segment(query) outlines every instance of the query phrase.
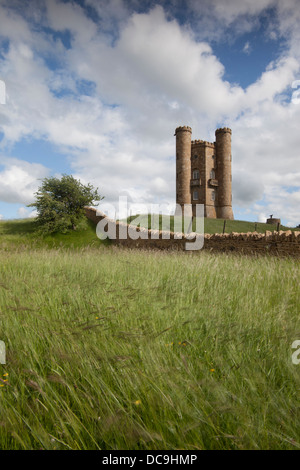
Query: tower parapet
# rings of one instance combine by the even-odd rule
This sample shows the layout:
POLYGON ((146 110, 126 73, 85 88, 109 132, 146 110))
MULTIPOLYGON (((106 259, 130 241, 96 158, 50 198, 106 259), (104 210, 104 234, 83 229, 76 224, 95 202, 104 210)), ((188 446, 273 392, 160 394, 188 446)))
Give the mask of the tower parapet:
POLYGON ((191 142, 192 146, 201 145, 201 146, 214 147, 215 143, 202 140, 194 140, 191 142))
POLYGON ((215 131, 215 135, 217 135, 219 133, 227 133, 227 132, 231 134, 232 134, 232 130, 229 128, 227 127, 223 127, 225 128, 219 128, 215 131))
POLYGON ((192 133, 192 131, 191 127, 187 126, 180 126, 175 129, 175 134, 176 136, 177 132, 183 131, 187 131, 191 133, 192 133))

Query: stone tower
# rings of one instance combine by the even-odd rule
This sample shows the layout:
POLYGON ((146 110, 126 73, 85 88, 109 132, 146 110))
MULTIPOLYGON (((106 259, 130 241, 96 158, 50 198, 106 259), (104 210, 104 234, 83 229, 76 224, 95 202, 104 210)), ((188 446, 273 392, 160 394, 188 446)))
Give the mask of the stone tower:
POLYGON ((191 141, 192 128, 186 126, 182 126, 175 129, 176 143, 176 203, 182 206, 185 204, 192 204, 193 211, 194 215, 196 204, 203 204, 205 217, 211 218, 234 219, 232 208, 232 188, 231 165, 231 129, 227 128, 223 128, 215 130, 216 141, 213 143, 201 140, 191 141))
POLYGON ((176 141, 176 200, 178 204, 182 205, 187 204, 191 204, 191 193, 190 189, 191 169, 191 139, 192 129, 187 126, 178 127, 175 131, 176 141))

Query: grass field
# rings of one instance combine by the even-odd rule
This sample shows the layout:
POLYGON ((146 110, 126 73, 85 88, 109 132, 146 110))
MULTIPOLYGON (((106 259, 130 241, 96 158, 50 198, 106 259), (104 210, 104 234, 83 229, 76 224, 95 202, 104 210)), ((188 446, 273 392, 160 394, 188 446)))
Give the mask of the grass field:
POLYGON ((300 374, 300 366, 292 363, 292 342, 300 337, 300 321, 299 264, 297 260, 266 257, 254 258, 201 252, 163 253, 121 250, 102 243, 93 235, 95 228, 89 225, 84 231, 42 240, 36 239, 29 222, 10 222, 10 229, 2 222, 0 228, 0 339, 6 344, 6 364, 0 365, 0 449, 173 449, 300 449, 300 374))

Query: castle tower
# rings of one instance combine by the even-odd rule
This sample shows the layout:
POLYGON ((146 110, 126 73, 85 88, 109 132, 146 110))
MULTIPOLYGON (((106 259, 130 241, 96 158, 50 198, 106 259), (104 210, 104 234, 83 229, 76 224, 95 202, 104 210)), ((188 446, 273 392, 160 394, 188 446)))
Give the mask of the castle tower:
POLYGON ((218 197, 217 218, 234 220, 232 208, 232 187, 231 164, 231 137, 232 131, 228 128, 222 128, 215 131, 216 141, 215 145, 216 149, 217 168, 218 190, 218 197))
POLYGON ((194 216, 197 204, 204 204, 204 216, 210 218, 234 219, 232 208, 232 188, 231 165, 231 129, 227 128, 223 128, 215 130, 216 140, 214 143, 201 140, 191 141, 192 129, 188 126, 176 127, 175 133, 176 139, 176 203, 181 206, 189 204, 194 216))
POLYGON ((192 129, 187 126, 182 126, 175 129, 176 143, 176 203, 182 206, 185 204, 191 204, 190 179, 191 181, 191 139, 192 129))

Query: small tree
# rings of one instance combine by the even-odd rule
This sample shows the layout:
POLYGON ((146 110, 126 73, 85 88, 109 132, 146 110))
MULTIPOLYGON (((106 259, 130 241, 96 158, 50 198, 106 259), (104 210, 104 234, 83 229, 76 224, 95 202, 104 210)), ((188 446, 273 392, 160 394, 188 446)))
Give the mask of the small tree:
POLYGON ((84 206, 91 205, 98 205, 93 202, 103 199, 98 193, 98 188, 95 190, 91 184, 85 186, 71 175, 63 175, 61 179, 55 177, 45 178, 36 193, 36 199, 34 203, 28 205, 28 207, 36 207, 37 211, 37 221, 42 232, 47 233, 60 232, 65 233, 70 230, 75 230, 78 225, 84 218, 84 206))

